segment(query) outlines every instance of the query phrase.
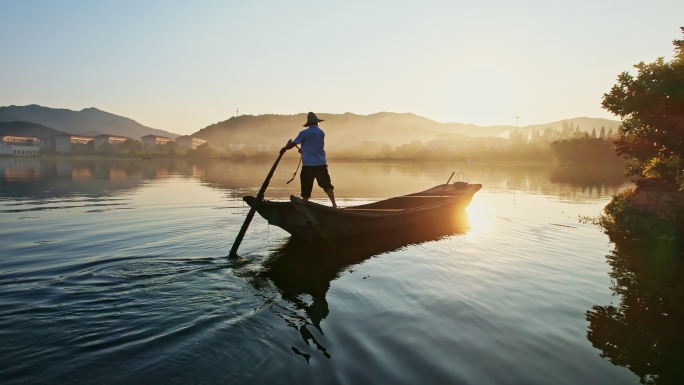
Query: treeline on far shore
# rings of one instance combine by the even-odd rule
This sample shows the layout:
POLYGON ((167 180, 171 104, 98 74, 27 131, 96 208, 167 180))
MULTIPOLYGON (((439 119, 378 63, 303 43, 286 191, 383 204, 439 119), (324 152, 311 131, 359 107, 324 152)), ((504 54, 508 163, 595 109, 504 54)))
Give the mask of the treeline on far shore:
MULTIPOLYGON (((370 142, 364 142, 353 148, 327 150, 328 156, 331 160, 388 160, 482 162, 550 162, 567 163, 624 164, 624 159, 616 154, 612 137, 594 138, 587 135, 577 138, 558 140, 550 142, 531 141, 525 142, 509 142, 495 146, 487 146, 485 142, 474 141, 466 145, 455 148, 429 146, 418 140, 393 148, 389 145, 370 142)), ((80 156, 124 157, 160 157, 169 158, 180 157, 210 159, 209 158, 234 160, 263 159, 273 158, 277 153, 278 148, 270 151, 259 151, 252 149, 218 150, 205 143, 195 149, 183 149, 170 145, 163 145, 150 149, 143 149, 138 143, 132 142, 119 147, 103 146, 97 150, 88 147, 76 149, 69 155, 80 156)))
POLYGON ((538 142, 508 143, 497 146, 487 146, 480 142, 454 149, 445 147, 429 148, 420 141, 415 141, 393 149, 388 146, 373 149, 370 145, 362 145, 355 149, 330 152, 330 158, 349 159, 386 159, 428 161, 492 162, 499 161, 553 162, 566 163, 595 163, 624 165, 624 159, 616 154, 612 138, 593 138, 587 137, 559 140, 551 142, 538 142))

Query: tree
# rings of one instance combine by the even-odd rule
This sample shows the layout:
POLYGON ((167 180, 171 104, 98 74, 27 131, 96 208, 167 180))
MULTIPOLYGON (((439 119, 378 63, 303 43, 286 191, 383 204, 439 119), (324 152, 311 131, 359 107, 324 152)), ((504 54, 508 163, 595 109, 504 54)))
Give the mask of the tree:
POLYGON ((161 145, 156 145, 157 149, 160 149, 162 153, 165 153, 171 156, 175 156, 176 155, 178 146, 176 141, 169 141, 161 145))
MULTIPOLYGON (((662 57, 649 64, 642 62, 634 66, 638 70, 635 77, 626 71, 618 76, 618 82, 610 91, 603 96, 602 107, 621 118, 622 124, 618 130, 618 138, 615 143, 617 152, 634 161, 633 166, 627 174, 640 175, 643 171, 644 165, 654 158, 667 158, 680 155, 684 150, 684 40, 673 40, 675 55, 673 61, 667 62, 662 57)), ((684 34, 684 27, 680 28, 684 34)))
POLYGON ((613 145, 610 141, 594 138, 584 138, 580 139, 561 140, 552 142, 550 146, 554 156, 559 162, 581 163, 590 164, 598 164, 603 167, 609 164, 622 164, 622 159, 617 156, 614 150, 613 145))
POLYGON ((389 144, 385 144, 382 149, 381 151, 384 158, 389 158, 392 154, 392 149, 390 145, 389 144))
POLYGON ((133 139, 128 138, 121 145, 120 150, 123 154, 127 152, 132 154, 136 152, 141 150, 141 145, 140 141, 133 139))
POLYGON ((425 147, 423 142, 419 140, 414 140, 408 144, 404 144, 398 147, 394 152, 399 157, 404 157, 411 158, 416 157, 420 154, 426 152, 425 147))
POLYGON ((213 157, 214 153, 214 150, 208 143, 204 143, 196 148, 197 149, 192 149, 188 150, 186 155, 189 157, 194 158, 209 158, 213 157))
POLYGON ((114 151, 113 146, 108 142, 106 142, 101 144, 99 149, 100 153, 106 155, 110 155, 114 153, 114 151))
POLYGON ((604 126, 602 126, 600 131, 599 138, 601 139, 605 139, 606 135, 606 132, 604 126))
POLYGON ((597 136, 595 128, 594 129, 593 127, 592 132, 590 136, 590 138, 595 139, 597 138, 597 136))

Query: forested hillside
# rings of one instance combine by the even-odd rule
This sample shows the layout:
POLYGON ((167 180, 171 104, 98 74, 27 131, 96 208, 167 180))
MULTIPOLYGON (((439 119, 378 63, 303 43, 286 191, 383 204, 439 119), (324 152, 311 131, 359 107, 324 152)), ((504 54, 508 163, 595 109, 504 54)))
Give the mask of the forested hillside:
MULTIPOLYGON (((410 113, 396 113, 383 112, 369 115, 359 115, 350 113, 340 114, 318 114, 319 118, 326 120, 320 125, 326 133, 326 147, 335 150, 354 148, 364 141, 397 146, 417 140, 427 142, 436 139, 439 134, 460 134, 475 137, 488 137, 499 136, 508 138, 511 131, 515 130, 515 126, 492 126, 488 127, 459 123, 441 123, 410 113)), ((235 117, 209 126, 196 132, 194 136, 207 140, 214 146, 224 148, 233 143, 256 144, 270 144, 274 146, 282 146, 287 140, 295 137, 306 120, 306 113, 294 115, 246 115, 235 117)), ((521 127, 519 132, 532 134, 536 131, 544 131, 545 128, 560 129, 571 124, 582 132, 591 132, 594 128, 598 129, 602 126, 616 130, 620 122, 603 119, 585 118, 576 118, 540 125, 521 127)))
POLYGON ((28 122, 16 121, 18 122, 0 122, 0 135, 23 136, 27 137, 42 138, 51 137, 63 134, 65 132, 48 127, 39 124, 28 122))
POLYGON ((36 123, 72 134, 92 136, 103 134, 116 135, 138 139, 142 136, 152 134, 175 138, 179 135, 144 126, 131 119, 113 114, 94 108, 87 108, 80 111, 75 111, 67 109, 56 109, 37 105, 19 106, 10 106, 0 107, 0 122, 7 122, 22 121, 36 123))

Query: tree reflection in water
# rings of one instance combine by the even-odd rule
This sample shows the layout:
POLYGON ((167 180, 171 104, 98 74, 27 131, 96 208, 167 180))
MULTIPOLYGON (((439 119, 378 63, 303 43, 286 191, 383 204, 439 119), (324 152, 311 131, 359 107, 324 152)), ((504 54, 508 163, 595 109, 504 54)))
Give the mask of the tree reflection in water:
MULTIPOLYGON (((461 210, 454 213, 438 223, 397 229, 353 239, 339 240, 329 243, 319 242, 313 243, 291 238, 272 253, 255 271, 243 270, 237 273, 248 281, 265 299, 264 305, 285 321, 287 325, 298 330, 306 345, 313 346, 327 358, 331 358, 327 350, 312 334, 310 327, 314 328, 322 335, 324 334, 321 323, 330 312, 326 296, 332 281, 338 278, 346 270, 372 257, 391 252, 404 247, 437 240, 456 234, 462 234, 469 228, 467 212, 461 210)), ((312 357, 293 346, 292 351, 308 360, 312 357)))
POLYGON ((638 376, 642 384, 684 384, 684 273, 681 249, 673 243, 647 244, 618 235, 610 235, 616 247, 607 258, 612 270, 609 274, 612 279, 612 292, 621 297, 619 306, 603 306, 595 305, 585 314, 590 327, 586 336, 593 346, 601 350, 601 356, 615 365, 626 367, 638 376))

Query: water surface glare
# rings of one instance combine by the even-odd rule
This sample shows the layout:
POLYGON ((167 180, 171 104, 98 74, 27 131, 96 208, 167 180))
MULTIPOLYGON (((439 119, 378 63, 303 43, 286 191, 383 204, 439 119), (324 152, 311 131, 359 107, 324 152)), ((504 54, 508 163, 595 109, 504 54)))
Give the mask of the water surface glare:
MULTIPOLYGON (((470 182, 483 184, 466 212, 453 214, 448 223, 414 234, 391 234, 332 249, 309 247, 256 216, 240 249, 241 261, 225 258, 248 210, 239 198, 256 193, 271 164, 254 163, 118 160, 45 160, 0 158, 0 381, 4 384, 35 383, 165 384, 169 383, 510 384, 639 384, 637 375, 602 358, 586 337, 588 324, 584 314, 594 305, 614 302, 606 257, 612 247, 606 235, 577 219, 579 215, 596 216, 614 193, 630 186, 622 177, 543 165, 529 166, 330 162, 330 173, 342 207, 419 191, 445 182, 452 170, 466 172, 470 182)), ((278 170, 267 193, 267 199, 284 199, 298 192, 298 181, 288 184, 297 160, 287 159, 278 170)), ((313 199, 328 205, 323 192, 316 186, 313 199)))

